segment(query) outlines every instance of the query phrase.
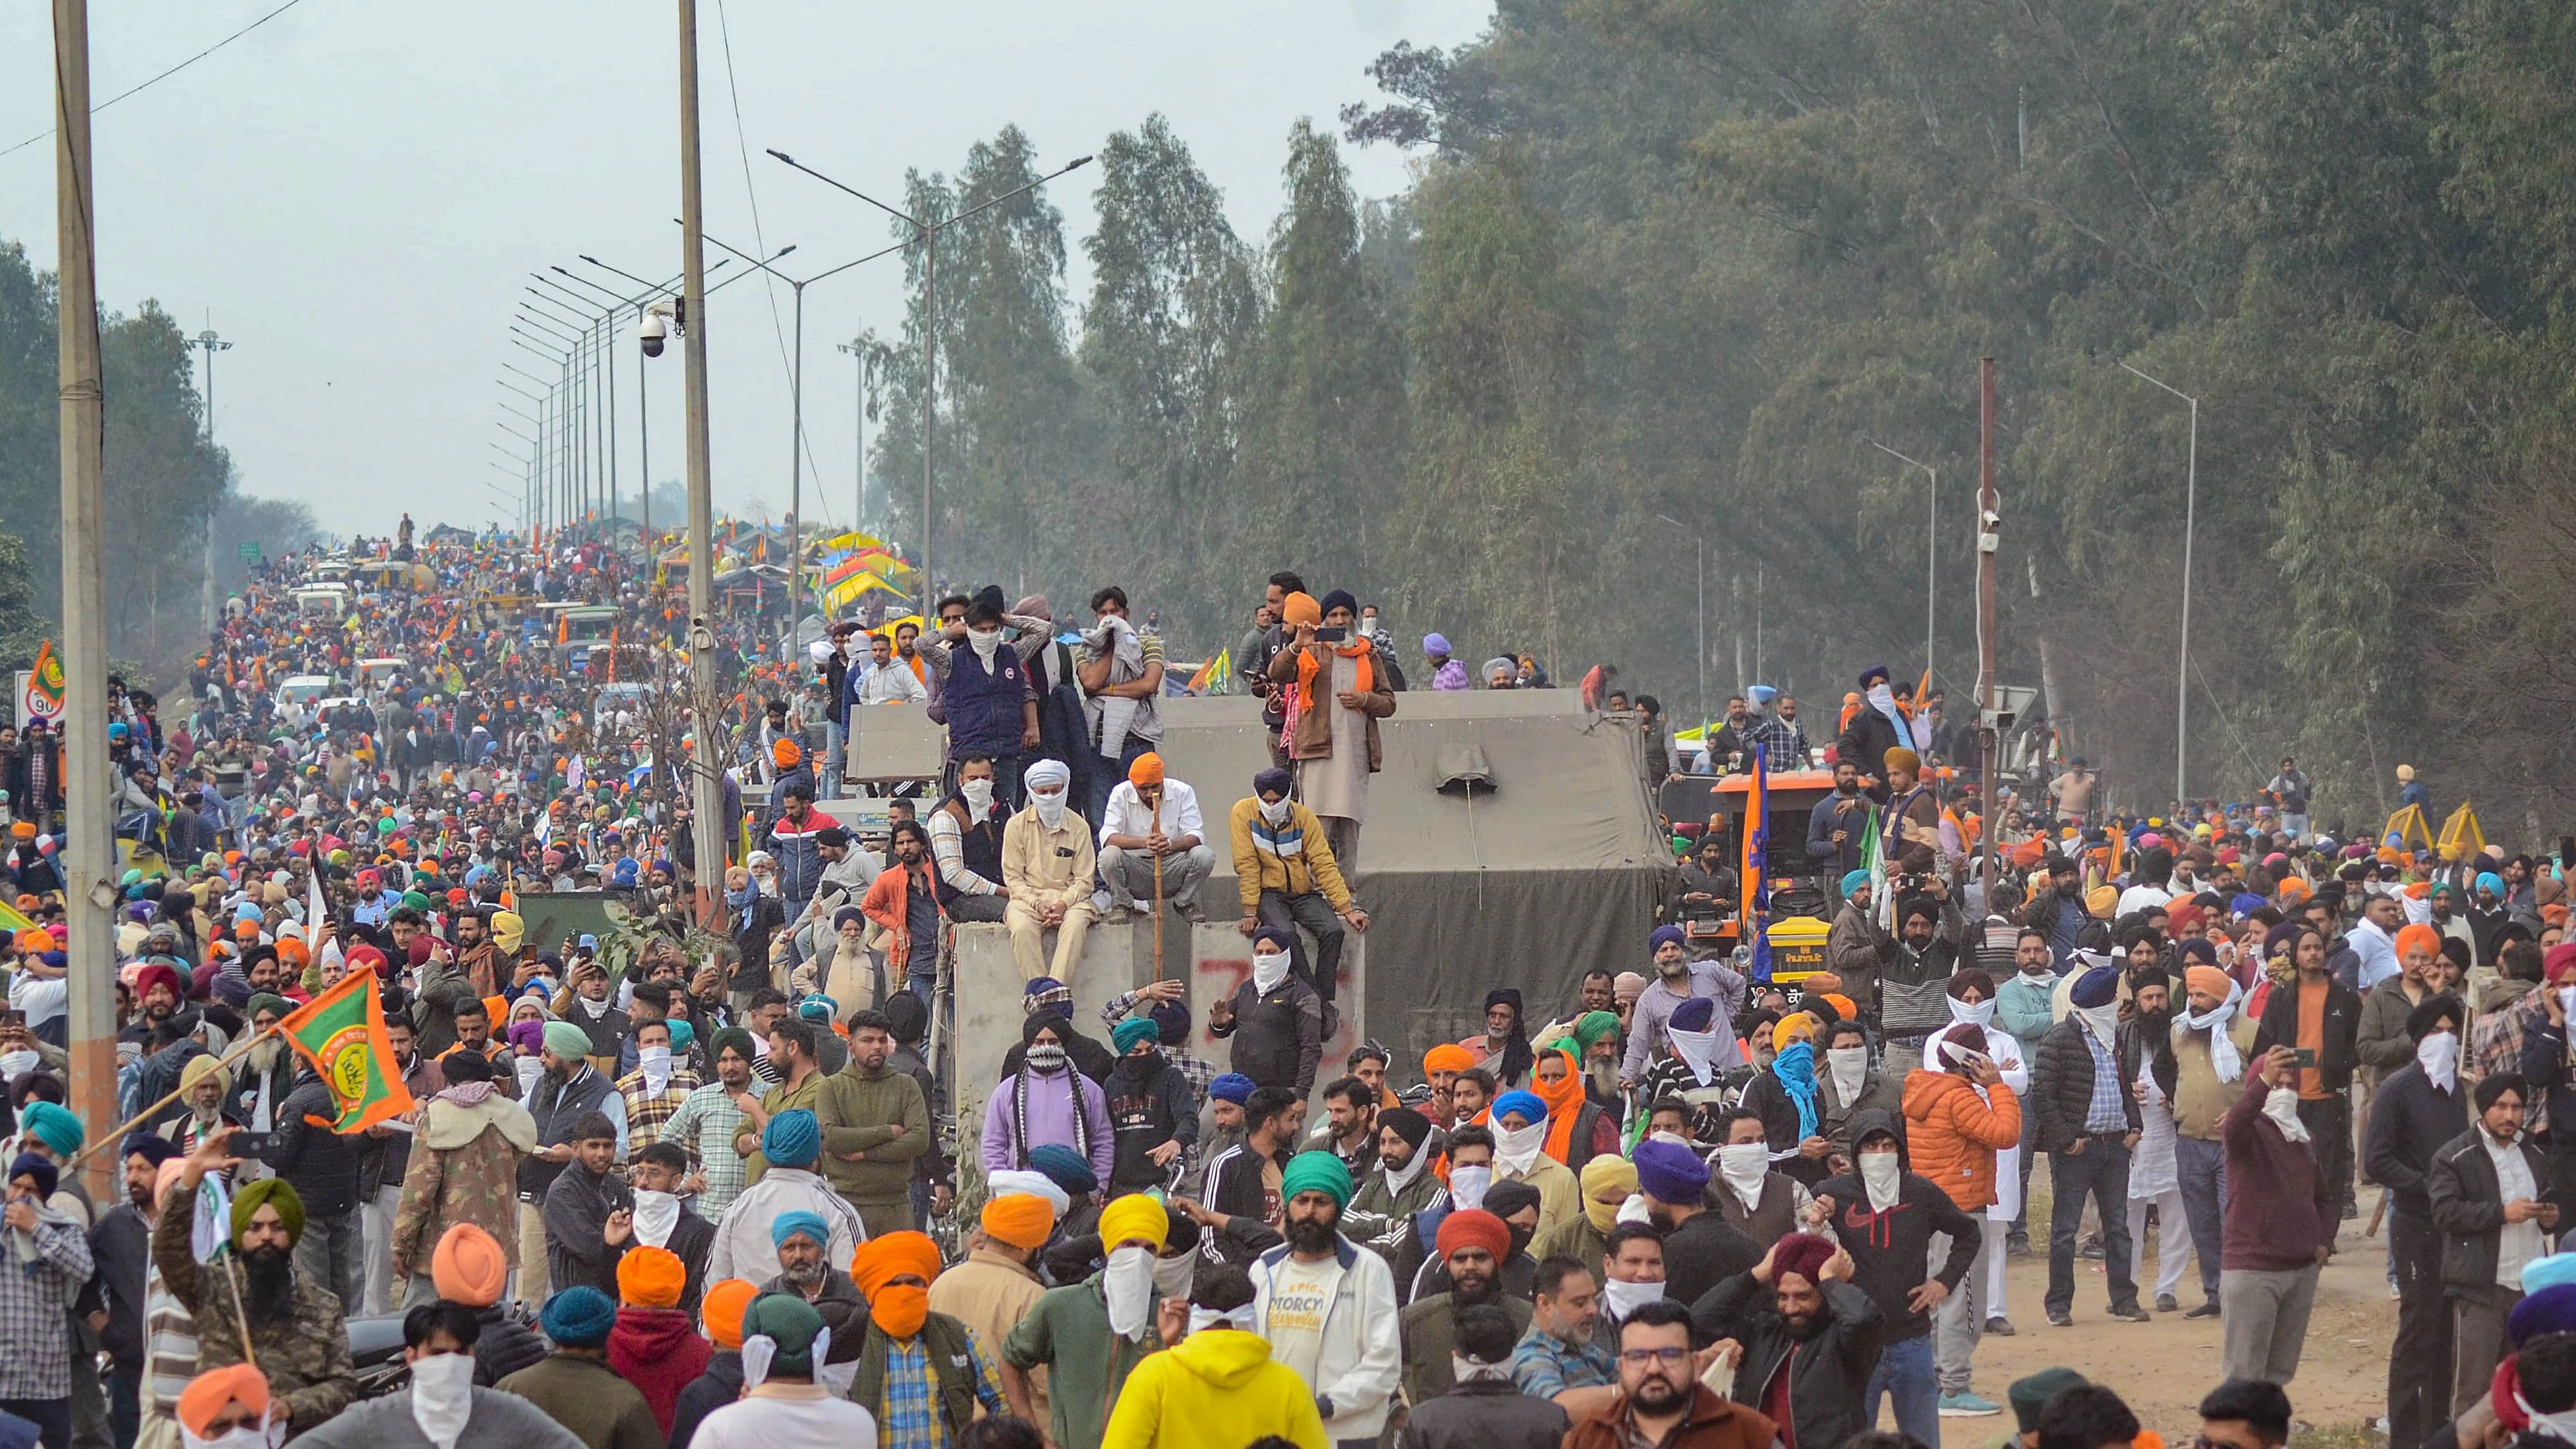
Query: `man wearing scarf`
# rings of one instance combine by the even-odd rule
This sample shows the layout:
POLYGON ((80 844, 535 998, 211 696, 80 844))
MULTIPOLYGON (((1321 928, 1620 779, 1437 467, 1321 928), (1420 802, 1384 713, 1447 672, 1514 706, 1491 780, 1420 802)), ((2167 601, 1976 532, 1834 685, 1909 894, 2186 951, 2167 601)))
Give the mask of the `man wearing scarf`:
POLYGON ((2071 1325, 2076 1241, 2086 1194, 2092 1195, 2102 1227, 2112 1317, 2141 1322, 2149 1316, 2137 1305, 2126 1222, 2127 1181, 2130 1157, 2142 1130, 2141 1110, 2127 1087, 2139 1070, 2127 1036, 2118 1030, 2118 969, 2107 964, 2089 969, 2073 982, 2070 1014, 2042 1039, 2037 1066, 2038 1149, 2050 1153, 2054 1194, 2046 1310, 2052 1325, 2071 1325))
POLYGON ((1721 1050, 1742 1057, 1731 1033, 1716 1029, 1718 1004, 1708 997, 1694 997, 1678 1003, 1667 1022, 1663 1052, 1646 1071, 1637 1091, 1638 1114, 1642 1116, 1657 1103, 1676 1098, 1689 1108, 1693 1140, 1712 1142, 1721 1140, 1715 1122, 1727 1095, 1725 1070, 1718 1061, 1721 1050))
POLYGON ((1619 1117, 1592 1102, 1569 1038, 1558 1038, 1538 1050, 1530 1090, 1546 1104, 1549 1118, 1545 1152, 1577 1175, 1595 1156, 1620 1153, 1619 1117))
POLYGON ((1539 1231, 1550 1231, 1580 1215, 1579 1186, 1570 1169, 1545 1151, 1550 1124, 1546 1101, 1531 1091, 1508 1091, 1495 1099, 1488 1118, 1495 1141, 1494 1182, 1525 1182, 1540 1193, 1539 1231))
POLYGON ((2220 1138, 2220 1120, 2240 1091, 2257 1025, 2242 1009, 2244 988, 2213 964, 2194 962, 2184 972, 2186 1008, 2171 1030, 2173 1079, 2169 1093, 2174 1105, 2176 1168, 2205 1298, 2185 1316, 2204 1319, 2219 1316, 2220 1262, 2223 1250, 2226 1148, 2220 1138))
MULTIPOLYGON (((1895 905, 1896 933, 1892 936, 1874 936, 1877 959, 1877 1019, 1883 1035, 1883 1069, 1898 1080, 1921 1064, 1924 1039, 1951 1023, 1946 990, 1962 962, 1963 920, 1943 881, 1926 875, 1920 893, 1901 897, 1895 905)), ((1917 851, 1905 863, 1907 870, 1930 871, 1930 853, 1917 851)))
POLYGON ((1070 769, 1060 761, 1042 759, 1030 764, 1025 776, 1029 805, 1012 815, 1004 831, 1001 877, 1010 897, 1004 916, 1023 981, 1050 975, 1059 980, 1071 980, 1080 961, 1084 937, 1096 914, 1091 899, 1098 861, 1090 827, 1069 806, 1070 769), (1058 933, 1050 972, 1043 937, 1050 928, 1058 933))
MULTIPOLYGON (((1098 1230, 1105 1265, 1085 1279, 1037 1294, 1034 1303, 1015 1315, 998 1341, 1004 1387, 1020 1417, 1046 1422, 1057 1449, 1099 1449, 1113 1405, 1136 1366, 1164 1345, 1156 1321, 1163 1302, 1185 1298, 1196 1247, 1179 1248, 1172 1236, 1175 1223, 1188 1228, 1189 1220, 1144 1194, 1130 1194, 1113 1200, 1101 1213, 1098 1230)), ((961 1266, 934 1285, 933 1294, 962 1271, 961 1266)))
POLYGON ((2296 1084, 2302 1072, 2293 1046, 2272 1047, 2248 1068, 2244 1088, 2222 1120, 2229 1185, 2221 1282, 2224 1326, 2223 1376, 2286 1383, 2293 1376, 2302 1350, 2320 1268, 2330 1253, 2338 1224, 2338 1190, 2322 1173, 2296 1084))
MULTIPOLYGON (((470 1225, 506 1244, 516 1245, 516 1190, 519 1163, 537 1144, 536 1124, 525 1109, 496 1090, 489 1061, 468 1051, 445 1060, 447 1083, 425 1106, 393 1216, 388 1250, 391 1272, 406 1283, 399 1307, 407 1309, 440 1296, 427 1270, 429 1253, 454 1226, 470 1225)), ((514 1254, 505 1257, 505 1267, 515 1267, 514 1254)))
POLYGON ((291 1250, 305 1227, 304 1204, 282 1178, 250 1183, 231 1199, 230 1241, 240 1275, 201 1264, 193 1245, 196 1195, 207 1173, 230 1171, 240 1163, 229 1151, 231 1129, 209 1138, 184 1159, 153 1230, 152 1251, 164 1287, 188 1310, 197 1327, 200 1370, 228 1367, 245 1361, 241 1325, 247 1322, 250 1350, 269 1382, 278 1419, 308 1429, 336 1415, 359 1397, 339 1297, 296 1270, 291 1250))
POLYGON ((1890 670, 1882 664, 1864 669, 1858 677, 1865 704, 1849 716, 1836 742, 1836 759, 1856 763, 1863 772, 1862 785, 1872 800, 1884 805, 1891 796, 1887 784, 1873 774, 1889 750, 1911 745, 1911 728, 1895 701, 1889 685, 1890 670))
POLYGON ((1321 820, 1314 811, 1292 797, 1295 781, 1285 768, 1271 768, 1254 775, 1251 794, 1236 802, 1229 811, 1229 838, 1242 914, 1236 929, 1250 937, 1266 926, 1283 932, 1294 967, 1327 1006, 1334 995, 1347 926, 1365 932, 1369 919, 1353 898, 1321 820), (1315 959, 1307 961, 1299 927, 1317 940, 1315 959))
POLYGON ((1830 1174, 1832 1144, 1824 1133, 1814 1040, 1817 1018, 1808 1012, 1794 1012, 1781 1019, 1771 1030, 1772 1060, 1754 1071, 1740 1100, 1742 1106, 1761 1115, 1777 1170, 1810 1188, 1830 1174))
POLYGON ((1418 1215, 1446 1206, 1445 1184, 1430 1170, 1432 1154, 1425 1150, 1433 1128, 1429 1118, 1408 1107, 1381 1109, 1372 1134, 1376 1160, 1343 1213, 1341 1228, 1343 1236, 1378 1253, 1392 1268, 1404 1261, 1418 1215))
POLYGON ((1695 998, 1711 1000, 1716 1015, 1708 1028, 1716 1044, 1711 1061, 1720 1072, 1742 1064, 1732 1025, 1732 1004, 1744 997, 1744 978, 1727 966, 1714 960, 1690 961, 1681 928, 1669 924, 1657 927, 1649 937, 1650 954, 1656 975, 1636 996, 1627 1021, 1628 1036, 1619 1071, 1624 1085, 1639 1084, 1660 1047, 1671 1015, 1684 1003, 1695 998))
POLYGON ((926 816, 936 877, 933 889, 940 908, 953 920, 964 922, 1002 922, 1009 897, 1002 884, 1002 842, 1008 814, 996 811, 994 764, 990 755, 976 751, 960 759, 956 789, 926 816))
POLYGON ((909 1230, 873 1238, 851 1258, 851 1277, 870 1306, 867 1328, 847 1397, 876 1416, 879 1445, 889 1449, 952 1449, 980 1408, 987 1414, 1008 1413, 1008 1404, 993 1359, 977 1333, 958 1319, 929 1311, 928 1292, 941 1270, 940 1250, 927 1236, 909 1230))
POLYGON ((1251 971, 1232 996, 1211 1006, 1208 1022, 1212 1036, 1233 1039, 1230 1069, 1262 1086, 1288 1090, 1301 1100, 1311 1093, 1321 1058, 1327 1007, 1314 988, 1291 970, 1294 929, 1264 924, 1254 929, 1251 971))
MULTIPOLYGON (((1893 1399, 1895 1419, 1902 1433, 1937 1440, 1943 1413, 1995 1413, 1992 1404, 1940 1395, 1932 1341, 1934 1312, 1960 1291, 1982 1247, 1981 1223, 1968 1213, 1982 1202, 1960 1203, 1942 1181, 1916 1170, 1894 1114, 1873 1110, 1860 1114, 1854 1124, 1853 1170, 1820 1184, 1812 1214, 1813 1230, 1836 1239, 1853 1264, 1849 1282, 1876 1302, 1882 1321, 1881 1351, 1859 1405, 1865 1422, 1875 1422, 1881 1392, 1893 1399), (1930 1277, 1924 1275, 1936 1235, 1947 1243, 1942 1261, 1930 1277)), ((1938 1172, 1941 1165, 1927 1158, 1922 1166, 1938 1172)))
POLYGON ((1408 1403, 1420 1405, 1448 1392, 1457 1381, 1452 1360, 1457 1344, 1457 1312, 1473 1306, 1498 1306, 1511 1315, 1513 1341, 1529 1327, 1532 1302, 1504 1293, 1501 1278, 1502 1263, 1511 1255, 1510 1232, 1501 1219, 1482 1209, 1459 1209, 1444 1216, 1437 1231, 1436 1250, 1449 1278, 1444 1291, 1415 1298, 1400 1314, 1404 1388, 1408 1403))
POLYGON ((1020 1067, 998 1085, 989 1101, 979 1144, 985 1172, 1029 1167, 1031 1153, 1042 1145, 1064 1145, 1082 1156, 1101 1180, 1110 1177, 1115 1161, 1115 1139, 1101 1087, 1074 1070, 1063 1040, 1069 1031, 1064 1018, 1050 1011, 1031 1015, 1023 1023, 1023 1059, 1020 1067))
POLYGON ((1379 721, 1395 713, 1395 700, 1368 639, 1355 634, 1356 602, 1346 591, 1334 590, 1318 601, 1304 594, 1290 594, 1282 605, 1290 645, 1272 658, 1266 674, 1281 691, 1286 711, 1282 745, 1298 771, 1298 797, 1322 820, 1335 857, 1345 872, 1356 872, 1359 831, 1365 820, 1368 777, 1383 767, 1379 721), (1337 631, 1338 637, 1323 637, 1322 630, 1337 631))
POLYGON ((2388 1402, 2391 1449, 2414 1449, 2445 1420, 2452 1386, 2452 1322, 2441 1282, 2441 1235, 2432 1218, 2427 1175, 2436 1152, 2457 1138, 2469 1113, 2458 1075, 2463 1008, 2455 998, 2438 994, 2415 1006, 2405 1022, 2413 1058, 2383 1078, 2372 1104, 2365 1135, 2364 1165, 2390 1196, 2390 1249, 2399 1298, 2398 1325, 2389 1358, 2388 1402))

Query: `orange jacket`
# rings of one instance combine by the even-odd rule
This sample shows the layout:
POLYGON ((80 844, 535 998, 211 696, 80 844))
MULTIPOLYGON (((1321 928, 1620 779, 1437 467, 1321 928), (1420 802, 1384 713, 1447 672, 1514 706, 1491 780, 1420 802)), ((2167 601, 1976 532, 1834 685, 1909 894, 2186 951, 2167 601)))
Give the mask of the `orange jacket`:
POLYGON ((869 920, 886 929, 885 956, 889 972, 899 981, 904 975, 910 963, 909 919, 908 913, 911 872, 900 863, 884 871, 870 885, 861 900, 861 911, 869 920))
POLYGON ((1999 1083, 1990 1089, 1992 1105, 1981 1099, 1971 1083, 1955 1074, 1917 1069, 1907 1076, 1902 1099, 1911 1171, 1941 1186, 1962 1210, 1975 1211, 1996 1203, 1995 1152, 2018 1144, 2021 1133, 2021 1109, 2010 1088, 1999 1083))

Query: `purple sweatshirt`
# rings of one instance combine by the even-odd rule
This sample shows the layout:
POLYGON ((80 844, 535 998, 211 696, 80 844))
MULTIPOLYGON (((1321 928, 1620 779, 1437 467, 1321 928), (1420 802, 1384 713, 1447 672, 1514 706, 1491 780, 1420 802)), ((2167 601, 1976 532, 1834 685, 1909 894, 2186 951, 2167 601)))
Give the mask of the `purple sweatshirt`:
POLYGON ((2336 1193, 2319 1178, 2312 1143, 2291 1143, 2263 1111, 2268 1088, 2250 1063, 2243 1093, 2220 1123, 2229 1188, 2223 1228, 2223 1268, 2244 1271, 2290 1271, 2315 1265, 2315 1249, 2331 1243, 2341 1223, 2336 1193))
POLYGON ((1110 1181, 1114 1160, 1114 1138, 1101 1087, 1070 1068, 1051 1076, 1022 1072, 1003 1079, 990 1098, 981 1137, 981 1160, 986 1173, 1027 1168, 1027 1149, 1052 1144, 1076 1148, 1075 1112, 1079 1109, 1087 1132, 1088 1157, 1097 1178, 1104 1186, 1110 1181), (1028 1084, 1026 1107, 1027 1143, 1020 1143, 1017 1132, 1018 1088, 1024 1077, 1028 1084), (1080 1092, 1078 1109, 1072 1092, 1080 1092))

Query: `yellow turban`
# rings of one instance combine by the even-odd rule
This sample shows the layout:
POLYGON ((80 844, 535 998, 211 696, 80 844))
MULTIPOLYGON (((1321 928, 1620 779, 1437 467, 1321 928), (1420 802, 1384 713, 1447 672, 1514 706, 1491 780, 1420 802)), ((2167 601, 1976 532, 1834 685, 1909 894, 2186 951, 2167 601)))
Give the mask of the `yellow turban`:
POLYGON ((1910 775, 1919 775, 1921 768, 1920 756, 1913 750, 1899 746, 1890 748, 1883 753, 1883 766, 1890 771, 1902 771, 1910 775))
POLYGON ((1594 1230, 1607 1234, 1615 1225, 1617 1212, 1629 1196, 1638 1191, 1638 1173, 1633 1161, 1606 1153, 1595 1156, 1587 1162, 1580 1176, 1580 1184, 1586 1218, 1594 1230))
POLYGON ((1792 1040, 1793 1029, 1803 1025, 1811 1034, 1816 1025, 1814 1016, 1804 1012, 1793 1012, 1782 1018, 1775 1026, 1773 1032, 1773 1043, 1775 1052, 1785 1050, 1792 1040))
POLYGON ((2111 885, 2100 885, 2087 892, 2085 899, 2087 913, 2098 919, 2109 919, 2117 909, 2118 893, 2111 885))
POLYGON ((1052 1204, 1045 1199, 1029 1193, 1010 1193, 993 1198, 986 1203, 981 1214, 981 1225, 987 1236, 1024 1251, 1033 1251, 1045 1243, 1055 1225, 1055 1212, 1052 1204))
POLYGON ((1104 1250, 1113 1250, 1127 1239, 1141 1239, 1151 1243, 1159 1254, 1168 1241, 1169 1222, 1167 1212, 1161 1203, 1146 1194, 1132 1193, 1112 1200, 1101 1212, 1099 1218, 1099 1236, 1104 1250))
POLYGON ((524 935, 524 922, 522 917, 512 911, 502 911, 494 914, 490 919, 491 935, 495 946, 505 954, 515 953, 521 946, 524 935))

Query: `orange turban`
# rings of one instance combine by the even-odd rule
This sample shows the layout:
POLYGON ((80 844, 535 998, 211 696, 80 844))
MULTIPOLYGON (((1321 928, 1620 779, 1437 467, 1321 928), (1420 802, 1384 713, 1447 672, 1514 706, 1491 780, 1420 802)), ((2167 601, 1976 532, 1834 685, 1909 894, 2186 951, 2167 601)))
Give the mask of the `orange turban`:
POLYGON ((175 1418, 192 1434, 203 1439, 218 1413, 235 1400, 263 1417, 270 1408, 270 1390, 265 1376, 256 1368, 244 1363, 200 1372, 190 1380, 178 1398, 175 1418))
POLYGON ((758 1295, 758 1289, 746 1279, 726 1279, 708 1287, 702 1298, 702 1318, 707 1335, 718 1348, 738 1351, 742 1342, 742 1321, 746 1310, 758 1295))
POLYGON ((2280 882, 2276 892, 2282 904, 2286 906, 2306 899, 2311 894, 2310 889, 2304 881, 2296 877, 2291 877, 2280 882))
POLYGON ((2429 956, 2439 957, 2443 933, 2426 923, 2412 923, 2398 930, 2394 942, 2395 951, 2402 962, 2411 950, 2418 947, 2429 956))
POLYGON ((890 1281, 898 1276, 912 1275, 920 1277, 925 1285, 935 1280, 942 1266, 941 1254, 933 1240, 916 1230, 881 1235, 859 1246, 853 1256, 849 1273, 862 1296, 873 1301, 890 1281))
POLYGON ((772 754, 777 766, 783 769, 795 767, 802 758, 802 747, 793 739, 782 738, 773 743, 772 754))
MULTIPOLYGON (((1856 1005, 1852 998, 1840 993, 1829 992, 1821 994, 1821 999, 1833 1006, 1839 1014, 1838 1020, 1855 1020, 1858 1016, 1856 1005)), ((1812 977, 1808 985, 1813 985, 1812 977)))
POLYGON ((619 1260, 616 1273, 620 1299, 624 1304, 652 1308, 671 1308, 677 1305, 685 1288, 686 1270, 683 1260, 668 1250, 647 1245, 630 1248, 619 1260))
POLYGON ((2186 988, 2220 1000, 2226 999, 2234 982, 2226 973, 2215 967, 2203 965, 2193 965, 2186 968, 2184 975, 2186 988))
POLYGON ((1165 777, 1164 765, 1158 753, 1149 751, 1135 759, 1129 766, 1128 781, 1139 789, 1161 785, 1165 777))
POLYGON ((1318 626, 1322 622, 1322 608, 1315 598, 1303 592, 1292 592, 1285 597, 1282 606, 1282 621, 1293 630, 1299 625, 1318 626))
POLYGON ((491 1233, 471 1223, 458 1223, 448 1228, 433 1250, 430 1267, 433 1284, 441 1298, 479 1308, 495 1304, 506 1286, 510 1265, 503 1249, 491 1233))
POLYGON ((1442 1071, 1461 1072, 1473 1069, 1477 1059, 1466 1049, 1453 1043, 1444 1043, 1429 1050, 1423 1058, 1423 1068, 1426 1075, 1442 1071))
POLYGON ((986 1203, 981 1214, 981 1225, 987 1235, 1013 1247, 1032 1252, 1044 1244, 1052 1232, 1055 1221, 1054 1208, 1048 1200, 1029 1193, 1010 1193, 993 1198, 986 1203))
POLYGON ((283 964, 301 967, 309 962, 309 950, 304 941, 295 937, 286 937, 279 941, 275 949, 279 961, 283 964))

